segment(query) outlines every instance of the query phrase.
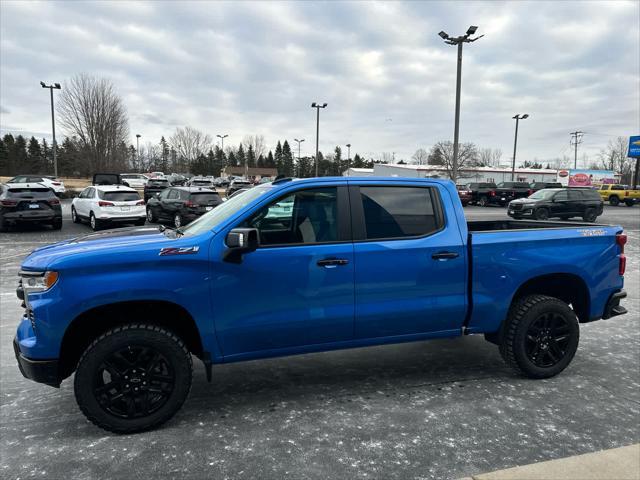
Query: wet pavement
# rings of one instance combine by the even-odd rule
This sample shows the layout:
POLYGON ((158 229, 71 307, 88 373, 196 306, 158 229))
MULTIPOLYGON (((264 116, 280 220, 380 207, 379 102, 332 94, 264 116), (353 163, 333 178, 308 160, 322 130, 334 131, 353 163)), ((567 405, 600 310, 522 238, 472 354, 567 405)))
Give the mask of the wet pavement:
MULTIPOLYGON (((557 378, 535 381, 521 378, 504 366, 496 348, 478 336, 332 352, 214 366, 213 383, 208 384, 198 361, 191 395, 178 415, 157 431, 120 437, 101 430, 86 421, 76 406, 70 379, 58 390, 23 379, 16 366, 11 343, 21 311, 15 294, 16 276, 21 260, 36 246, 88 232, 88 226, 71 224, 65 201, 65 223, 61 232, 32 228, 0 235, 0 478, 81 478, 272 478, 313 479, 336 478, 457 478, 488 471, 640 442, 640 346, 638 328, 640 313, 639 257, 640 253, 640 208, 608 207, 599 222, 623 225, 629 237, 626 283, 628 315, 581 326, 580 348, 571 366, 557 378)), ((504 209, 466 207, 469 219, 505 218, 504 209)))

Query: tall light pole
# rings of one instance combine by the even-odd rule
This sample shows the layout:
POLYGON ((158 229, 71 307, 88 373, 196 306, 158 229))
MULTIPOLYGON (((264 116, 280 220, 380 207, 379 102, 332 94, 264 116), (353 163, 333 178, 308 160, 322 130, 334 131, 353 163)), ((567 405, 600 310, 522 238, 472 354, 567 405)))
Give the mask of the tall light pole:
POLYGON ((299 139, 295 138, 294 141, 298 143, 298 163, 300 163, 301 153, 301 143, 305 141, 305 139, 299 139))
POLYGON ((318 157, 319 153, 319 112, 320 108, 327 108, 327 103, 320 104, 315 102, 313 102, 311 106, 312 108, 316 108, 317 112, 316 138, 316 143, 315 166, 315 176, 318 177, 318 169, 319 161, 318 157))
POLYGON ((138 169, 139 167, 140 158, 139 155, 139 139, 141 138, 141 134, 136 134, 136 143, 137 141, 136 150, 136 158, 138 165, 138 169))
POLYGON ((350 159, 351 161, 350 152, 351 144, 349 143, 345 145, 348 149, 348 156, 347 167, 347 171, 350 167, 350 159))
POLYGON ((578 145, 583 142, 582 141, 582 137, 585 133, 581 131, 574 131, 576 132, 571 132, 570 134, 572 138, 570 142, 570 144, 574 145, 575 149, 574 164, 574 169, 577 169, 577 155, 578 145))
POLYGON ((217 135, 217 137, 221 139, 221 149, 223 152, 224 154, 224 138, 228 137, 228 134, 224 134, 226 135, 217 135))
POLYGON ((454 135, 454 147, 452 173, 452 180, 456 183, 458 172, 458 155, 459 147, 458 145, 459 137, 460 99, 461 85, 462 48, 464 43, 468 43, 476 41, 484 35, 479 36, 475 38, 470 38, 470 36, 475 34, 477 30, 478 26, 470 26, 465 35, 454 37, 450 37, 445 31, 440 31, 438 35, 449 45, 457 45, 457 71, 456 94, 455 120, 454 135))
POLYGON ((41 81, 40 83, 42 88, 46 88, 50 89, 51 109, 52 128, 53 140, 53 154, 54 170, 54 174, 57 178, 58 175, 57 160, 57 146, 55 132, 54 107, 53 93, 53 89, 61 89, 60 83, 55 83, 51 85, 47 85, 41 81))
POLYGON ((514 181, 515 179, 516 152, 517 147, 518 125, 520 119, 526 119, 530 116, 527 114, 521 115, 517 114, 512 118, 516 120, 515 134, 514 141, 514 147, 512 163, 511 181, 514 181))

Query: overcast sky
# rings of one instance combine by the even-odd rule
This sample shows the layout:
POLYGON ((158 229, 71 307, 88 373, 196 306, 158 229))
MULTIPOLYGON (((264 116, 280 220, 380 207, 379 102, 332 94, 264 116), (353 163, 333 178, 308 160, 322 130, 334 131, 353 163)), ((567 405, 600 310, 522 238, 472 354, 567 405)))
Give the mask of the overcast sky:
POLYGON ((49 93, 41 88, 38 81, 65 83, 72 75, 83 72, 112 79, 128 108, 132 144, 136 133, 154 143, 180 126, 189 125, 214 135, 226 133, 234 144, 247 134, 264 134, 270 147, 279 139, 306 138, 302 153, 313 153, 315 142, 315 111, 310 108, 312 100, 329 103, 321 113, 320 149, 326 152, 350 142, 353 151, 376 157, 382 152, 396 152, 396 160, 410 158, 415 149, 453 138, 456 66, 455 47, 444 44, 437 34, 442 29, 452 35, 463 34, 469 25, 477 25, 484 38, 465 46, 463 63, 461 140, 503 150, 503 163, 512 157, 515 113, 529 113, 531 118, 520 122, 518 159, 548 159, 571 154, 569 131, 586 131, 581 151, 593 158, 612 136, 640 134, 640 1, 467 2, 256 2, 11 2, 1 1, 0 12, 0 129, 17 133, 50 137, 49 93))

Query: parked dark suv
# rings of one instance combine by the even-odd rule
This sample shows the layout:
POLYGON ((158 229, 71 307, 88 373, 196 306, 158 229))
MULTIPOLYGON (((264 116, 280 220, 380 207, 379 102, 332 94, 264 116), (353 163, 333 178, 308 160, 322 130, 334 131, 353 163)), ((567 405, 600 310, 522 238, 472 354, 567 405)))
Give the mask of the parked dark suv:
POLYGON ((6 231, 9 225, 24 223, 31 223, 51 225, 54 229, 58 230, 62 228, 62 214, 60 202, 52 190, 39 184, 10 184, 8 185, 0 185, 0 231, 6 231))
POLYGON ((536 192, 527 198, 518 199, 510 202, 508 208, 508 215, 516 219, 527 217, 543 220, 554 217, 564 220, 574 217, 582 217, 583 221, 594 222, 603 212, 603 202, 597 191, 590 188, 555 188, 553 189, 544 189, 536 192))
POLYGON ((157 194, 161 192, 171 186, 168 180, 164 178, 154 178, 148 180, 144 188, 144 198, 145 202, 157 194))
POLYGON ((490 197, 490 203, 505 206, 511 201, 520 198, 525 198, 533 193, 528 182, 518 182, 506 181, 498 184, 494 195, 490 197))
POLYGON ((223 202, 217 191, 201 187, 172 187, 164 190, 160 195, 152 197, 147 203, 147 220, 151 223, 159 222, 164 223, 171 223, 177 228, 184 226, 212 209, 223 202))
POLYGON ((235 178, 237 179, 232 180, 227 188, 225 193, 227 198, 229 198, 237 191, 241 189, 247 189, 253 186, 248 180, 241 179, 235 178))
POLYGON ((532 191, 532 193, 543 189, 556 188, 562 188, 562 184, 558 182, 534 182, 530 184, 530 188, 532 191))

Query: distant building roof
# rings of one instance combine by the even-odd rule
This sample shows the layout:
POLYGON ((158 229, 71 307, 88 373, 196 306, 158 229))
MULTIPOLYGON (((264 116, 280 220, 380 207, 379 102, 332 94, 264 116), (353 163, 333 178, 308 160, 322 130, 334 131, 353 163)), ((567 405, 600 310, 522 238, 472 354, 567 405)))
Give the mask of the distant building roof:
MULTIPOLYGON (((386 167, 401 168, 420 171, 443 171, 446 169, 441 165, 426 165, 404 164, 378 164, 386 167)), ((506 173, 511 172, 511 168, 482 166, 483 167, 464 167, 460 170, 467 171, 495 172, 506 173)), ((556 169, 538 169, 518 167, 514 170, 518 173, 538 173, 555 174, 559 171, 556 169)))

